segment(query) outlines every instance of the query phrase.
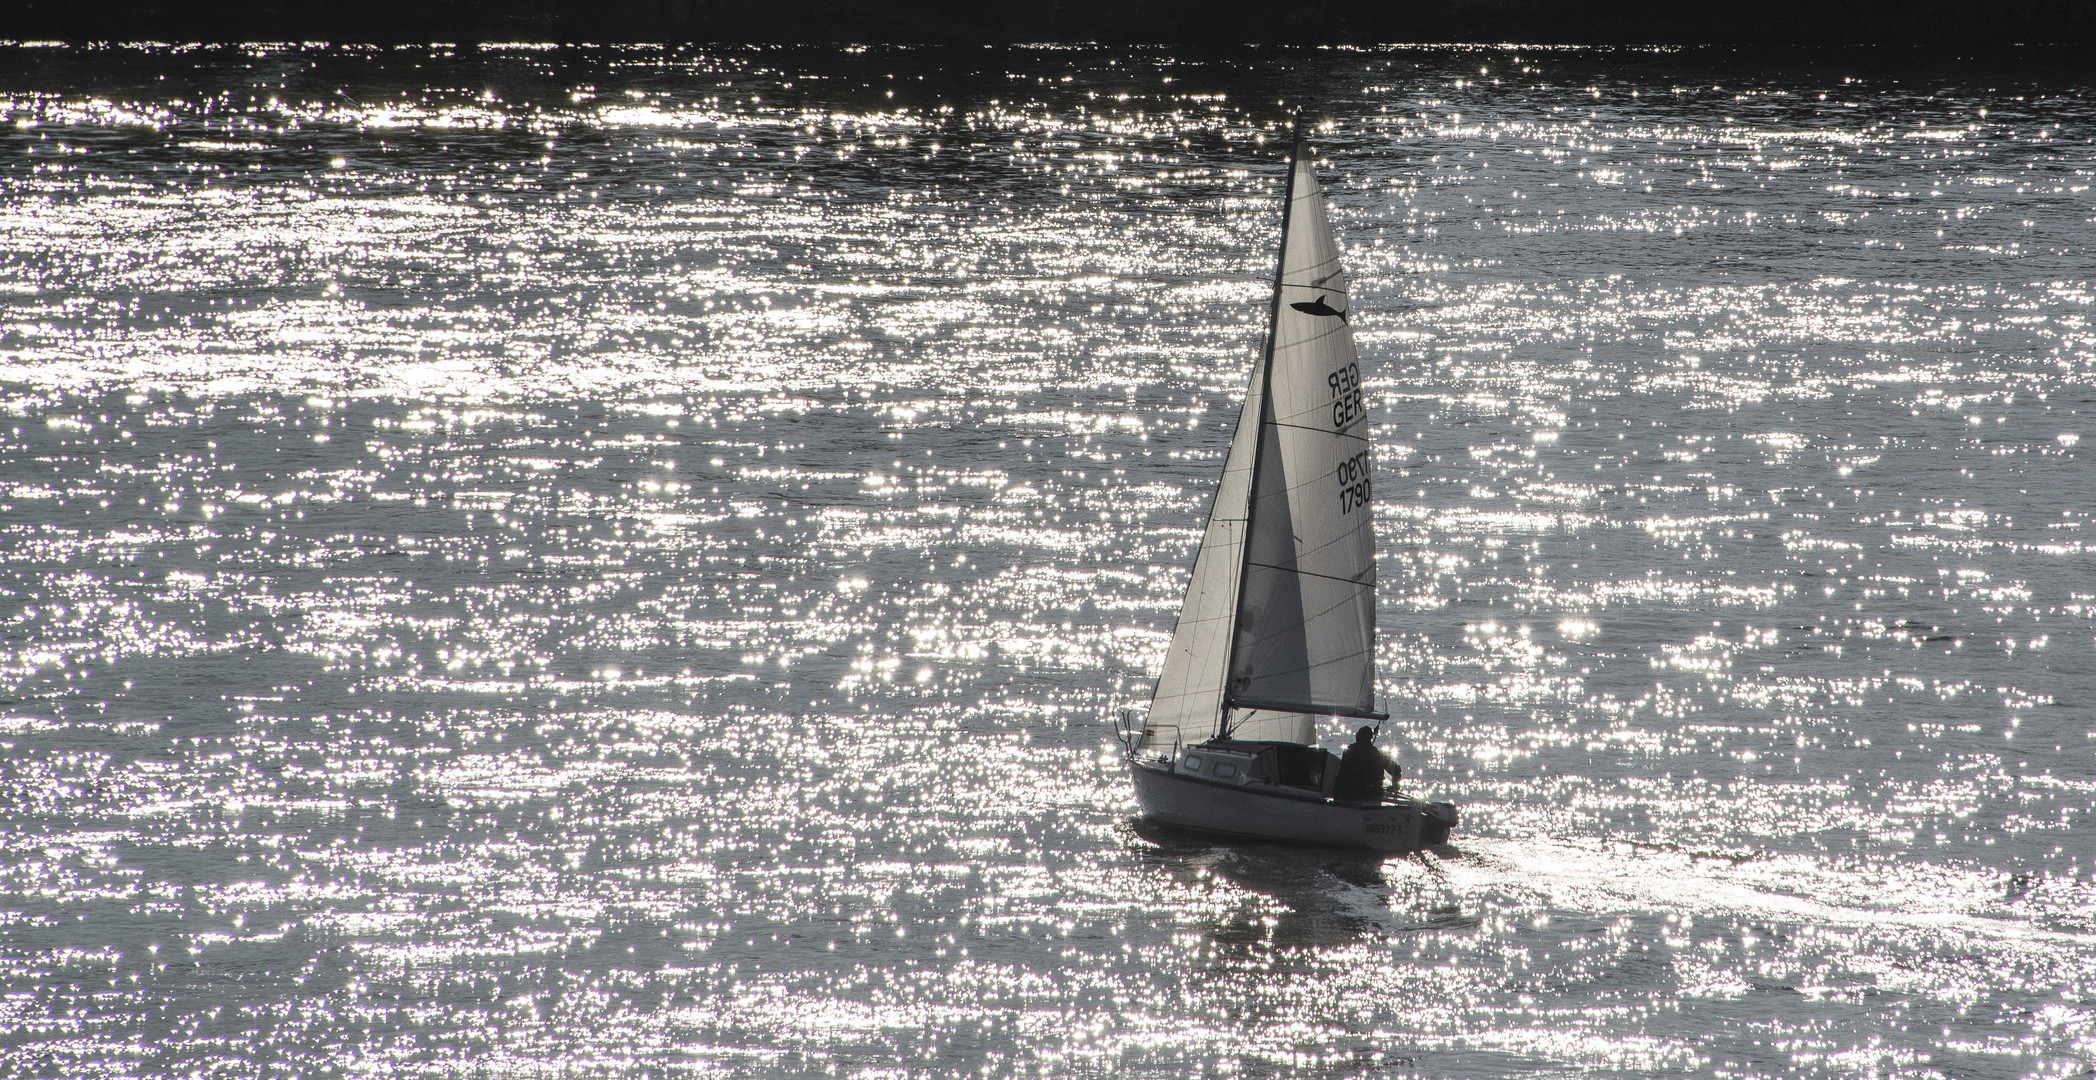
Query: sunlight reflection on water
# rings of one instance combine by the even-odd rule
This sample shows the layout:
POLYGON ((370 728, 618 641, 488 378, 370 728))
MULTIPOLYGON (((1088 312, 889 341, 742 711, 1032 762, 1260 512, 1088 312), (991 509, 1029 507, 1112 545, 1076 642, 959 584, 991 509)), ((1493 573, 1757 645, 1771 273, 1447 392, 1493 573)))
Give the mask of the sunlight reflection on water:
POLYGON ((0 1058, 21 1073, 613 1074, 2067 1075, 2096 1059, 2096 892, 2074 835, 2094 789, 2089 435, 2093 117, 2085 81, 1815 67, 1749 72, 1722 58, 1515 49, 1181 56, 1087 50, 329 50, 8 51, 0 208, 0 560, 0 844, 0 1058), (1454 850, 1410 861, 1196 844, 1140 825, 1110 737, 1114 705, 1141 699, 1166 639, 1263 316, 1285 108, 1313 97, 1330 120, 1321 142, 1378 401, 1384 683, 1408 777, 1465 812, 1454 850))

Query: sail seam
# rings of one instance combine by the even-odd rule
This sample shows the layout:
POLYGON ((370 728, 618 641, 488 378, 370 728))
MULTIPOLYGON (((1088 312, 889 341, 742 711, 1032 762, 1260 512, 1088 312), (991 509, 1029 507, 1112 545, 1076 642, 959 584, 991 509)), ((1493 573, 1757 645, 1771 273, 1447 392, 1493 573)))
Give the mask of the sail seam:
POLYGON ((1277 427, 1283 427, 1353 439, 1364 442, 1369 441, 1369 436, 1362 434, 1355 434, 1351 432, 1334 430, 1328 427, 1315 427, 1307 425, 1290 423, 1277 420, 1271 425, 1277 427))
POLYGON ((1372 587, 1375 583, 1372 573, 1367 579, 1347 578, 1288 567, 1263 563, 1248 563, 1247 565, 1280 572, 1319 578, 1349 584, 1372 587))
MULTIPOLYGON (((1347 607, 1355 602, 1356 596, 1343 597, 1315 612, 1307 613, 1299 620, 1284 628, 1290 630, 1298 630, 1347 607)), ((1341 662, 1347 657, 1359 656, 1367 652, 1372 652, 1372 644, 1359 651, 1318 663, 1334 663, 1341 662)), ((1356 585, 1372 590, 1375 584, 1374 580, 1360 581, 1332 578, 1343 583, 1356 585)))

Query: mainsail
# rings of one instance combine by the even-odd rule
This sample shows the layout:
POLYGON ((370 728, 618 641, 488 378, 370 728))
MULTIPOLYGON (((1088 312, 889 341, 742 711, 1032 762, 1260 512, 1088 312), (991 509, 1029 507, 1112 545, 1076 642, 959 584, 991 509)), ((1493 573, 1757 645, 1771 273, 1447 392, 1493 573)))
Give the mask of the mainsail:
POLYGON ((1347 288, 1312 161, 1299 126, 1291 162, 1279 265, 1265 350, 1255 368, 1178 623, 1153 698, 1143 744, 1195 743, 1215 735, 1312 743, 1315 715, 1377 716, 1373 709, 1374 558, 1365 391, 1351 334, 1347 288))

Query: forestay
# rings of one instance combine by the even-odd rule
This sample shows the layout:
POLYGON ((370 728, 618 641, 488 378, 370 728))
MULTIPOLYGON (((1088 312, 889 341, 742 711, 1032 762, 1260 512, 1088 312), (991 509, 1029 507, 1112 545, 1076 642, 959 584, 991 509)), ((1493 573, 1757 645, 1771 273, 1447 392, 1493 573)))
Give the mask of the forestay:
POLYGON ((1154 697, 1145 741, 1192 743, 1213 735, 1312 742, 1315 715, 1374 716, 1372 663, 1375 577, 1365 394, 1351 334, 1346 283, 1307 146, 1297 137, 1267 346, 1255 371, 1177 626, 1154 697))

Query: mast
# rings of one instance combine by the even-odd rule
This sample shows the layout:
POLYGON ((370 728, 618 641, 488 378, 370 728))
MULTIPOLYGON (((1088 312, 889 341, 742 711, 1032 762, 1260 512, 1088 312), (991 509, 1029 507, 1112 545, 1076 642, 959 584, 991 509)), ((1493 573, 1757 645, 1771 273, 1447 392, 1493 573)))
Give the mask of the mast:
MULTIPOLYGON (((1249 418, 1263 430, 1271 403, 1272 369, 1293 211, 1297 167, 1304 147, 1304 116, 1298 109, 1293 122, 1291 152, 1282 190, 1283 216, 1270 304, 1269 324, 1260 364, 1259 415, 1249 418)), ((1253 532, 1264 444, 1263 432, 1253 440, 1253 456, 1251 466, 1251 496, 1247 504, 1236 592, 1241 601, 1243 585, 1250 566, 1253 532)), ((1229 674, 1238 668, 1238 648, 1242 636, 1233 619, 1229 659, 1225 667, 1226 679, 1217 725, 1218 733, 1226 739, 1233 733, 1229 715, 1237 700, 1229 685, 1229 674)))
POLYGON ((1373 649, 1376 575, 1370 487, 1371 460, 1365 391, 1351 331, 1345 276, 1321 188, 1308 161, 1304 118, 1298 113, 1286 185, 1281 250, 1270 307, 1269 331, 1257 379, 1259 426, 1249 450, 1250 489, 1235 581, 1236 603, 1219 720, 1229 734, 1248 724, 1262 733, 1252 737, 1310 742, 1316 715, 1383 718, 1374 707, 1373 649))

